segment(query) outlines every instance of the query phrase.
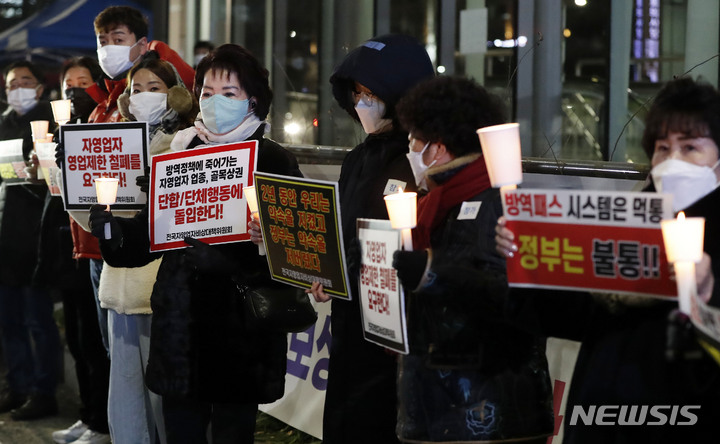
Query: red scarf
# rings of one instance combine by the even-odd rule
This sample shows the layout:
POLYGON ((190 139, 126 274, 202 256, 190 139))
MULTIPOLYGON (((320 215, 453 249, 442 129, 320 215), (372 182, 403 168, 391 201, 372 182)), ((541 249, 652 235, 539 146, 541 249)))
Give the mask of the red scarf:
POLYGON ((418 201, 418 215, 417 226, 412 230, 413 250, 422 250, 430 247, 430 235, 445 219, 450 210, 465 201, 479 194, 491 186, 484 158, 480 157, 468 164, 446 182, 434 188, 418 201))

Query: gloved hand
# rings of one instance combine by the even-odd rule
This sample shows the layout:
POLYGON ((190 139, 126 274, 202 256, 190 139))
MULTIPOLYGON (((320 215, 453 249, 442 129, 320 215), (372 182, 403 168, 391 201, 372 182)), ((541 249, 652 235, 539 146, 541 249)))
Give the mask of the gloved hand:
POLYGON ((58 141, 55 150, 55 160, 58 167, 62 169, 62 164, 64 163, 65 159, 65 154, 64 145, 63 143, 58 141))
POLYGON ((412 251, 396 250, 393 255, 393 260, 392 265, 397 271, 397 275, 404 287, 409 290, 413 290, 417 288, 424 274, 427 263, 427 250, 417 251, 412 251))
POLYGON ((185 250, 185 256, 189 264, 199 271, 204 273, 219 274, 234 274, 238 272, 240 268, 239 264, 235 261, 229 258, 217 248, 192 237, 185 237, 184 242, 191 246, 185 250))
POLYGON ((99 239, 106 241, 106 244, 110 246, 111 249, 115 250, 121 245, 123 236, 121 227, 110 211, 107 210, 105 205, 96 204, 91 206, 89 216, 89 224, 93 235, 99 239), (111 238, 106 240, 105 231, 105 226, 106 222, 110 224, 111 238))
POLYGON ((136 184, 140 189, 143 193, 148 193, 149 189, 149 181, 150 167, 146 165, 144 172, 144 174, 136 177, 136 184))

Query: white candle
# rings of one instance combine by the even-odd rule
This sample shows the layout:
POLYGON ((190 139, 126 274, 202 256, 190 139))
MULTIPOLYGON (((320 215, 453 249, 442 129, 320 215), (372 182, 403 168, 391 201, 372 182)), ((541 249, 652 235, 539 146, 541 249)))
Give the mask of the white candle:
MULTIPOLYGON (((251 216, 257 214, 258 210, 257 195, 254 186, 248 186, 244 188, 244 193, 248 207, 251 213, 251 216)), ((258 247, 258 251, 260 256, 266 256, 266 250, 264 244, 260 244, 258 247)))
POLYGON ((684 212, 680 212, 677 219, 663 220, 661 226, 666 253, 668 262, 673 263, 674 267, 678 294, 678 300, 680 311, 686 314, 690 315, 691 300, 697 293, 695 274, 695 263, 700 262, 703 252, 704 227, 705 219, 697 217, 691 218, 685 218, 684 212))
POLYGON ((34 141, 40 141, 45 138, 47 133, 48 133, 49 121, 45 120, 38 120, 30 122, 32 133, 32 137, 34 141))
POLYGON ((405 250, 409 251, 413 251, 412 240, 412 234, 411 229, 415 227, 417 223, 417 193, 414 192, 400 193, 391 194, 384 197, 391 223, 392 228, 401 230, 403 245, 405 250))
POLYGON ((510 186, 514 189, 518 184, 522 183, 522 173, 521 150, 518 122, 479 128, 477 132, 492 186, 496 188, 510 186))
POLYGON ((53 114, 56 122, 60 125, 67 123, 71 117, 71 100, 68 99, 64 100, 55 100, 50 102, 52 107, 53 114))
MULTIPOLYGON (((110 211, 110 205, 115 204, 119 180, 118 178, 101 177, 95 179, 96 192, 98 203, 101 204, 107 205, 107 211, 110 211)), ((106 223, 104 229, 105 239, 111 239, 111 232, 110 223, 106 223)))

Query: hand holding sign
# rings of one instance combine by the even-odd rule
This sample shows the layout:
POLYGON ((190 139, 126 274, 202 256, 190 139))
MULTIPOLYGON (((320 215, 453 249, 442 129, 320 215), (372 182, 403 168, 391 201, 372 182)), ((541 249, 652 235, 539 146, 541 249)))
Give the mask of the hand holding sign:
POLYGON ((232 274, 240 270, 240 265, 225 255, 217 248, 209 245, 197 239, 190 237, 185 237, 184 242, 190 246, 185 253, 188 260, 196 269, 204 273, 225 274, 232 274))
POLYGON ((408 291, 415 290, 419 285, 422 279, 427 263, 427 251, 406 251, 398 250, 394 252, 392 265, 397 271, 397 276, 408 291))

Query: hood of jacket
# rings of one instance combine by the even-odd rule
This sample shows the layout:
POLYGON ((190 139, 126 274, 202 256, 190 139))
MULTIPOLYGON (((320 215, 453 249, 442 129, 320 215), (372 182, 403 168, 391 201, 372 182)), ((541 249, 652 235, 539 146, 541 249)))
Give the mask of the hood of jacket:
POLYGON ((421 81, 434 76, 434 68, 425 48, 413 37, 396 34, 389 34, 372 38, 350 52, 335 69, 330 79, 334 96, 339 105, 349 113, 353 118, 358 119, 350 92, 354 89, 354 82, 358 82, 367 87, 386 104, 386 115, 393 117, 395 104, 409 89, 421 81))

